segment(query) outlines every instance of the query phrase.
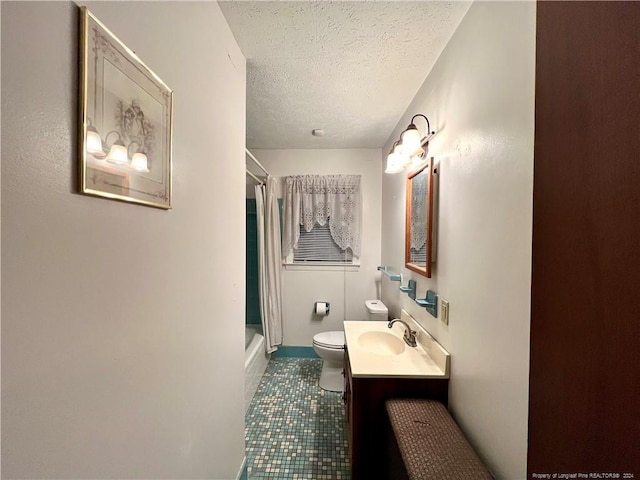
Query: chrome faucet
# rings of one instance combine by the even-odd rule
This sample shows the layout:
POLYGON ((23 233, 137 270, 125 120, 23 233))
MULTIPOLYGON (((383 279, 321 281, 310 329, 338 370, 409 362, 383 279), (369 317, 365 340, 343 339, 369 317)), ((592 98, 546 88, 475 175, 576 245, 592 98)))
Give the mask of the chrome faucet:
POLYGON ((411 330, 410 326, 405 322, 399 319, 394 319, 389 321, 388 328, 392 328, 394 323, 399 322, 403 324, 406 328, 404 335, 404 340, 406 344, 412 347, 417 347, 415 333, 416 335, 416 331, 411 330))

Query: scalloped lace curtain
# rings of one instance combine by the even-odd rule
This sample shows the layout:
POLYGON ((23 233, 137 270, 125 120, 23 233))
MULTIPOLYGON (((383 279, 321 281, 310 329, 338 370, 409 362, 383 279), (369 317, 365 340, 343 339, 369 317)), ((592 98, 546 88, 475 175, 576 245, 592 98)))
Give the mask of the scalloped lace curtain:
POLYGON ((411 193, 411 248, 417 251, 421 249, 425 244, 427 235, 426 228, 426 219, 427 179, 426 175, 420 174, 413 178, 411 193))
POLYGON ((361 189, 361 175, 300 175, 285 177, 284 216, 284 227, 282 249, 283 257, 289 255, 297 246, 300 233, 300 226, 304 226, 305 232, 310 232, 315 224, 324 225, 328 222, 332 238, 342 250, 351 249, 354 255, 359 256, 361 244, 361 220, 362 212, 361 189))

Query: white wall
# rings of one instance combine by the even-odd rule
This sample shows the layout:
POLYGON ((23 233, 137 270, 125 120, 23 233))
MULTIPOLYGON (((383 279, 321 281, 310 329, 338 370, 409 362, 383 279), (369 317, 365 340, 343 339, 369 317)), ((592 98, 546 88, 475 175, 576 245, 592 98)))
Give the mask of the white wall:
MULTIPOLYGON (((421 297, 430 288, 450 301, 450 323, 448 327, 433 317, 398 290, 398 284, 383 280, 383 300, 397 317, 404 307, 452 353, 450 392, 450 410, 497 478, 512 480, 526 478, 528 402, 528 382, 533 166, 535 35, 535 4, 531 2, 476 2, 471 7, 387 143, 386 152, 415 113, 426 113, 437 133, 430 146, 430 153, 439 163, 440 178, 438 252, 431 280, 404 269, 404 212, 405 176, 384 174, 382 208, 382 263, 418 282, 418 293, 421 297)), ((420 129, 427 128, 422 119, 418 119, 420 129)))
MULTIPOLYGON (((255 150, 250 150, 272 175, 280 178, 280 197, 282 197, 282 177, 290 175, 317 174, 357 174, 362 176, 362 191, 363 205, 361 266, 355 271, 347 271, 339 266, 329 270, 321 270, 316 267, 308 267, 304 270, 285 269, 283 279, 283 328, 285 345, 310 346, 314 335, 320 331, 343 330, 343 320, 361 320, 366 318, 365 300, 379 297, 379 283, 375 283, 379 276, 376 268, 380 263, 381 213, 381 182, 380 149, 327 149, 255 150), (330 301, 331 311, 327 317, 317 317, 312 314, 314 301, 330 301)), ((256 171, 248 159, 249 169, 256 171)))
POLYGON ((243 328, 244 306, 244 200, 245 62, 215 2, 97 2, 89 8, 174 90, 173 210, 166 211, 76 194, 78 7, 71 2, 2 2, 2 374, 2 478, 236 478, 244 456, 243 371, 243 328))

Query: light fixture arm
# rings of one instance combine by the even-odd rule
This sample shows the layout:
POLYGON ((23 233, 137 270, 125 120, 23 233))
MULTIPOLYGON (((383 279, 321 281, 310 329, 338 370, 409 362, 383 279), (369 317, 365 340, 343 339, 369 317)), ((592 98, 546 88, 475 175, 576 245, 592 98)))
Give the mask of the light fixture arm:
POLYGON ((411 118, 411 122, 408 126, 400 135, 400 139, 393 143, 391 150, 387 158, 387 165, 385 173, 398 173, 402 171, 410 165, 414 165, 420 160, 425 157, 429 143, 429 139, 436 133, 431 128, 429 120, 424 114, 416 114, 411 118), (420 132, 414 122, 419 117, 423 118, 427 124, 427 131, 424 137, 420 136, 420 132))
POLYGON ((435 134, 435 131, 431 131, 430 123, 428 118, 423 114, 417 114, 412 117, 411 121, 411 125, 415 126, 414 121, 417 117, 421 117, 424 118, 427 124, 427 135, 424 137, 428 137, 435 134))
POLYGON ((112 130, 107 133, 104 138, 104 143, 108 145, 108 139, 111 134, 114 133, 118 136, 118 139, 115 141, 119 140, 123 140, 122 139, 121 133, 116 130, 112 130))

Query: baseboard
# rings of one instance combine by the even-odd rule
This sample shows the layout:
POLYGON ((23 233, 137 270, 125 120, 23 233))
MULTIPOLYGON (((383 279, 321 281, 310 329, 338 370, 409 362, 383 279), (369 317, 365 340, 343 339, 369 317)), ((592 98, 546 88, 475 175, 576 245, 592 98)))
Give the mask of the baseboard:
POLYGON ((271 354, 272 358, 320 358, 316 353, 313 347, 307 346, 278 346, 277 350, 271 354))

